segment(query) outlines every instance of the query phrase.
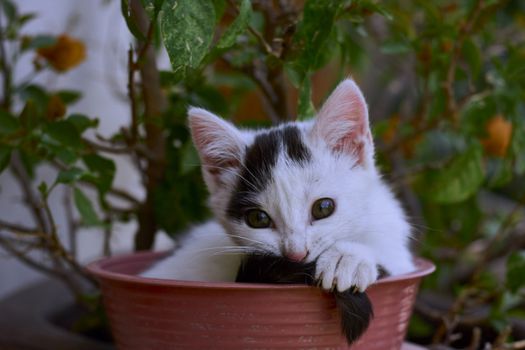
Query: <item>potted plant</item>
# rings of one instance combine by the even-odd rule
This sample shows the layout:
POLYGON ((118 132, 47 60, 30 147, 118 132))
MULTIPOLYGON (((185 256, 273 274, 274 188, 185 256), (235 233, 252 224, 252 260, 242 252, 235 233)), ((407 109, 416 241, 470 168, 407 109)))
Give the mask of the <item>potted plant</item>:
MULTIPOLYGON (((523 304, 523 240, 519 227, 524 197, 519 184, 524 172, 525 126, 523 118, 523 44, 520 27, 521 2, 475 1, 427 4, 366 1, 296 1, 122 0, 122 14, 136 40, 128 54, 129 123, 110 138, 97 137, 97 119, 68 112, 68 105, 82 97, 73 91, 52 91, 33 82, 32 76, 50 68, 58 74, 73 68, 81 61, 85 51, 81 42, 68 35, 24 36, 23 27, 33 16, 19 13, 11 0, 2 0, 0 69, 3 84, 0 119, 0 168, 3 176, 12 175, 31 217, 22 224, 0 214, 0 243, 3 249, 23 263, 61 281, 90 316, 100 315, 100 300, 96 296, 99 286, 76 258, 76 232, 79 226, 91 226, 107 234, 102 255, 111 255, 109 240, 116 222, 136 220, 135 250, 149 250, 159 230, 175 236, 191 222, 202 220, 208 215, 204 202, 206 195, 186 126, 187 105, 203 106, 245 125, 265 125, 293 118, 309 118, 332 86, 349 72, 362 82, 371 108, 379 162, 415 222, 416 252, 439 263, 440 270, 425 282, 411 322, 409 337, 419 342, 476 348, 487 342, 499 347, 520 338, 520 308, 523 304), (141 176, 145 198, 134 197, 113 184, 116 167, 114 157, 128 155, 141 176), (22 81, 13 80, 13 68, 21 54, 35 57, 35 71, 22 81), (48 204, 64 189, 68 226, 56 227, 57 210, 48 204), (173 68, 159 72, 155 57, 160 46, 166 47, 173 68), (35 171, 44 165, 53 168, 54 180, 39 181, 35 171)), ((105 318, 96 316, 90 324, 102 324, 105 318)))

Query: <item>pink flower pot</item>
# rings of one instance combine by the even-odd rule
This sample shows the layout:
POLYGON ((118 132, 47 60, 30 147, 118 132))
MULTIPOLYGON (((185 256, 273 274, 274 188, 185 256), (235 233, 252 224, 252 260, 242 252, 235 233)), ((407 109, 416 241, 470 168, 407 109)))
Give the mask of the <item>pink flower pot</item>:
MULTIPOLYGON (((100 282, 106 309, 118 348, 128 350, 141 349, 285 349, 315 348, 330 349, 349 349, 341 333, 339 316, 333 297, 317 288, 301 285, 280 285, 196 282, 144 278, 136 275, 166 254, 148 252, 108 258, 91 263, 87 268, 100 282)), ((436 269, 431 262, 421 259, 417 259, 417 270, 409 274, 381 279, 367 290, 374 309, 375 316, 368 329, 351 350, 393 350, 401 348, 421 278, 436 269)))

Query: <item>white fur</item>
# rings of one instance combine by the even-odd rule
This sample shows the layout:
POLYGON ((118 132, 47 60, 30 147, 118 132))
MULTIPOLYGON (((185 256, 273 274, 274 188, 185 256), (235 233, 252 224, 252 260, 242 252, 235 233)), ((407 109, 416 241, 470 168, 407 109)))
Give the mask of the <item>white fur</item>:
POLYGON ((194 281, 234 281, 242 254, 233 252, 235 245, 228 235, 226 235, 223 228, 217 222, 211 221, 202 225, 193 228, 185 238, 177 252, 143 273, 141 275, 145 277, 183 280, 194 281))
MULTIPOLYGON (((280 255, 292 252, 308 252, 306 262, 317 260, 316 272, 325 290, 336 286, 341 292, 355 285, 362 291, 377 279, 377 264, 393 275, 410 272, 413 268, 411 255, 407 247, 410 229, 400 205, 381 178, 373 163, 373 146, 369 135, 359 135, 361 142, 365 142, 366 164, 361 164, 353 152, 334 152, 335 138, 342 137, 353 130, 354 123, 365 122, 366 128, 365 133, 369 133, 367 109, 363 97, 354 82, 348 80, 341 83, 322 109, 317 120, 295 123, 301 131, 303 141, 311 152, 312 160, 302 165, 291 161, 281 154, 272 173, 272 179, 263 192, 258 194, 256 199, 272 219, 275 228, 252 229, 245 223, 232 221, 225 212, 241 168, 224 170, 226 177, 220 186, 208 184, 210 191, 210 206, 219 225, 213 222, 195 229, 180 250, 148 271, 143 275, 153 277, 217 281, 234 281, 240 259, 240 255, 231 255, 232 250, 238 253, 257 251, 264 251, 280 255), (333 198, 336 208, 332 215, 322 220, 312 220, 311 206, 318 198, 333 198), (217 254, 196 254, 206 249, 227 250, 231 253, 217 254), (238 248, 225 248, 233 245, 237 244, 238 248)), ((202 157, 206 157, 207 150, 215 151, 221 148, 238 149, 237 159, 242 159, 244 150, 254 139, 254 131, 240 131, 224 121, 217 122, 218 117, 199 111, 200 125, 205 129, 201 135, 214 135, 207 140, 215 145, 207 145, 203 139, 195 141, 202 157), (205 131, 207 122, 217 130, 217 125, 231 135, 219 137, 211 131, 205 131), (225 145, 232 140, 243 143, 243 147, 225 145)), ((203 167, 204 178, 210 178, 211 174, 203 167)))

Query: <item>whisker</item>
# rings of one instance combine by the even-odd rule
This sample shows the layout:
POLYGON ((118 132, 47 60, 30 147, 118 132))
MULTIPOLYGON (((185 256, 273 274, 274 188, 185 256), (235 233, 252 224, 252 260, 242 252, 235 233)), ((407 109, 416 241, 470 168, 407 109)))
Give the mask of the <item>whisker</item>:
POLYGON ((221 249, 229 249, 233 251, 234 250, 244 250, 249 249, 252 247, 244 246, 215 246, 217 247, 213 247, 205 248, 194 251, 196 253, 203 253, 221 249))
MULTIPOLYGON (((236 171, 232 169, 223 167, 210 165, 206 165, 207 167, 211 167, 217 169, 226 171, 230 173, 232 173, 236 176, 244 180, 250 187, 253 191, 258 192, 257 186, 251 181, 242 175, 240 171, 236 171)), ((240 165, 250 173, 252 177, 256 178, 251 171, 241 162, 243 161, 238 160, 240 165)))
POLYGON ((261 252, 263 251, 259 249, 254 247, 249 247, 251 248, 240 250, 224 250, 213 253, 212 255, 228 254, 232 254, 233 255, 238 254, 240 255, 242 253, 247 254, 261 252))
POLYGON ((243 162, 239 157, 236 157, 236 159, 242 167, 244 169, 252 176, 252 178, 256 179, 257 178, 253 172, 247 167, 246 166, 243 162))
POLYGON ((228 234, 229 236, 237 238, 246 240, 251 242, 258 243, 264 245, 266 245, 266 243, 250 238, 238 235, 230 234, 228 234))

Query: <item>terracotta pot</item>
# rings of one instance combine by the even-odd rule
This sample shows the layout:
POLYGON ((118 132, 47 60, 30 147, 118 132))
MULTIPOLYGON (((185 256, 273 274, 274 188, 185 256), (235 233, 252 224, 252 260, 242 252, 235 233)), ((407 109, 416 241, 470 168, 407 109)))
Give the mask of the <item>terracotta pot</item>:
MULTIPOLYGON (((299 348, 348 349, 340 329, 340 319, 333 297, 317 288, 300 285, 280 285, 194 282, 171 280, 149 279, 135 275, 166 254, 147 252, 103 259, 90 264, 87 268, 100 281, 105 305, 118 348, 127 350, 140 349, 264 349, 299 348)), ((421 259, 417 259, 417 270, 410 274, 381 279, 367 290, 375 311, 375 318, 361 339, 350 348, 353 350, 393 350, 401 348, 421 278, 436 269, 431 262, 421 259)))

